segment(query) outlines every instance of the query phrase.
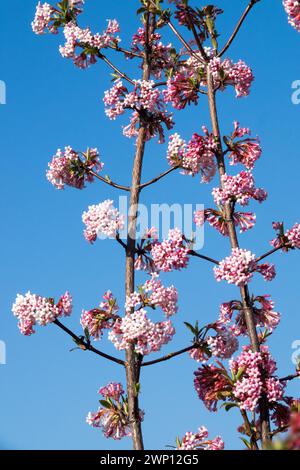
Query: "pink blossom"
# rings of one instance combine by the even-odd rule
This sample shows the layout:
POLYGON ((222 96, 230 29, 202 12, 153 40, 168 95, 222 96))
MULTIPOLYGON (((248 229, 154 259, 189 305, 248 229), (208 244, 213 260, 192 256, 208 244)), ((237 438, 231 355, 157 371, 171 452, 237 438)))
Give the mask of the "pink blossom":
MULTIPOLYGON (((276 312, 274 303, 267 294, 262 296, 257 296, 252 302, 252 308, 254 321, 256 326, 264 328, 272 332, 278 325, 280 321, 280 313, 276 312)), ((236 336, 248 334, 247 324, 246 323, 242 303, 239 301, 230 301, 232 302, 225 303, 221 305, 220 310, 219 323, 227 326, 231 324, 230 329, 236 336), (233 316, 236 312, 236 316, 233 322, 233 316)))
POLYGON ((269 243, 276 248, 282 247, 282 251, 287 252, 291 249, 296 249, 296 248, 300 249, 300 224, 296 223, 291 229, 284 233, 284 227, 283 223, 277 222, 273 222, 273 228, 278 231, 277 237, 269 243))
POLYGON ((209 410, 209 411, 216 412, 217 410, 217 404, 220 398, 220 393, 230 391, 231 389, 230 385, 223 373, 223 370, 216 366, 209 364, 211 365, 204 365, 200 368, 194 373, 195 377, 194 382, 195 389, 200 399, 209 410))
POLYGON ((39 2, 36 8, 35 18, 31 24, 32 25, 32 29, 35 34, 40 35, 44 33, 48 29, 49 32, 53 34, 57 34, 57 28, 50 24, 54 10, 51 5, 47 3, 43 3, 39 2))
POLYGON ((215 201, 217 205, 224 205, 232 201, 238 203, 243 206, 249 205, 250 198, 256 200, 259 202, 265 201, 267 197, 267 192, 260 188, 255 188, 254 177, 250 171, 243 171, 237 175, 233 176, 227 174, 222 176, 222 188, 213 188, 213 196, 215 201))
POLYGON ((154 309, 161 308, 167 318, 176 314, 178 310, 177 301, 178 303, 178 294, 177 290, 174 286, 164 287, 156 275, 152 275, 152 279, 147 281, 144 285, 140 287, 138 292, 135 292, 128 297, 127 298, 125 308, 127 313, 129 313, 135 309, 140 309, 145 307, 149 307, 154 309))
POLYGON ((37 323, 41 326, 45 326, 53 322, 60 317, 69 316, 72 311, 72 298, 67 291, 59 300, 57 304, 55 304, 53 299, 48 299, 28 292, 25 296, 18 294, 15 303, 13 304, 12 311, 19 321, 18 327, 23 335, 29 336, 36 332, 32 329, 37 323))
POLYGON ((99 154, 97 149, 88 149, 86 153, 83 154, 84 160, 81 159, 79 153, 75 151, 70 147, 66 147, 64 153, 59 149, 56 154, 48 165, 49 169, 47 172, 47 178, 51 184, 52 184, 58 189, 64 189, 66 185, 79 189, 83 189, 86 182, 93 182, 94 178, 92 172, 97 173, 103 169, 104 164, 99 159, 99 154))
POLYGON ((258 138, 254 139, 247 138, 243 139, 245 135, 250 135, 251 131, 247 128, 240 128, 239 123, 235 121, 234 126, 234 131, 229 140, 226 141, 229 151, 230 149, 229 157, 231 165, 235 165, 239 163, 243 164, 248 170, 252 170, 257 160, 261 157, 262 151, 259 140, 258 138), (237 139, 241 139, 243 140, 235 140, 237 139))
POLYGON ((103 49, 116 44, 120 41, 120 37, 115 37, 115 34, 120 30, 117 20, 108 20, 108 25, 106 30, 101 34, 97 33, 92 35, 90 28, 82 29, 73 22, 67 23, 64 28, 64 34, 66 41, 64 45, 59 48, 62 57, 73 59, 74 64, 78 67, 84 69, 91 65, 96 63, 99 53, 103 49), (83 50, 78 54, 76 52, 77 47, 83 50))
POLYGON ((113 205, 113 200, 107 200, 97 205, 90 206, 87 212, 84 212, 82 218, 83 222, 86 226, 84 233, 86 240, 91 243, 95 242, 98 236, 104 235, 110 238, 115 238, 120 230, 123 230, 125 222, 125 217, 119 213, 119 212, 113 205))
POLYGON ((177 439, 177 450, 224 450, 224 442, 219 436, 212 440, 208 440, 209 435, 207 430, 203 425, 196 434, 189 432, 186 433, 182 440, 177 439))
POLYGON ((174 229, 169 231, 168 238, 162 242, 153 242, 151 252, 155 268, 159 271, 169 272, 173 270, 179 270, 187 267, 189 260, 189 255, 188 257, 189 250, 185 243, 185 239, 182 233, 178 229, 174 229))
POLYGON ((255 411, 257 405, 263 393, 265 392, 270 403, 282 399, 285 386, 273 375, 277 368, 274 360, 271 356, 267 347, 262 345, 260 353, 251 351, 250 347, 244 347, 242 353, 234 360, 230 361, 230 367, 233 374, 239 374, 233 389, 233 393, 239 402, 240 408, 251 411, 255 411))
POLYGON ((289 23, 298 31, 300 32, 300 4, 299 0, 283 0, 283 4, 288 16, 289 23))
MULTIPOLYGON (((124 390, 121 384, 117 383, 111 383, 106 386, 99 389, 99 394, 105 399, 101 401, 104 407, 100 407, 97 412, 88 414, 86 420, 89 425, 95 428, 100 428, 106 438, 111 438, 115 440, 119 440, 125 437, 131 437, 131 429, 128 412, 128 400, 124 394, 124 390)), ((139 415, 141 422, 144 417, 144 412, 139 409, 139 415)))
POLYGON ((229 86, 233 86, 235 89, 237 98, 242 97, 249 95, 251 86, 254 78, 251 68, 250 68, 241 60, 234 64, 230 59, 226 58, 225 61, 218 57, 213 57, 210 62, 210 69, 213 75, 214 85, 216 89, 219 88, 222 90, 229 86))
POLYGON ((112 328, 115 322, 119 318, 117 315, 119 308, 117 304, 115 299, 110 291, 107 291, 104 295, 103 300, 98 307, 88 311, 83 310, 80 321, 83 328, 88 331, 89 335, 93 337, 95 340, 99 340, 102 336, 104 329, 108 329, 112 328))
POLYGON ((168 162, 172 166, 179 166, 184 169, 184 173, 193 176, 199 173, 202 175, 202 182, 207 183, 215 176, 216 170, 216 163, 215 158, 216 144, 213 136, 208 131, 206 127, 203 127, 204 137, 197 134, 193 134, 192 139, 187 143, 177 134, 172 135, 170 138, 167 155, 168 162))
POLYGON ((164 102, 168 103, 171 102, 173 107, 178 110, 181 110, 192 103, 196 105, 198 104, 199 92, 199 85, 193 77, 193 71, 186 72, 182 71, 175 74, 173 77, 168 79, 167 84, 167 89, 163 91, 164 102))
MULTIPOLYGON (((194 220, 197 227, 202 227, 206 221, 214 228, 220 233, 224 236, 229 236, 228 224, 226 222, 226 217, 224 213, 220 211, 212 209, 207 209, 201 210, 195 212, 194 216, 194 220)), ((255 226, 256 220, 256 214, 249 212, 234 212, 232 215, 236 227, 240 227, 240 233, 243 233, 251 229, 255 226)))
POLYGON ((214 337, 210 336, 207 340, 208 345, 210 348, 213 355, 222 359, 227 359, 231 358, 234 353, 238 350, 239 344, 236 338, 230 331, 225 328, 217 328, 217 335, 214 337))
POLYGON ((164 142, 164 129, 162 124, 164 124, 168 130, 172 128, 174 124, 172 119, 172 115, 168 113, 164 106, 159 89, 155 86, 155 82, 151 80, 136 80, 134 90, 130 92, 123 84, 122 80, 118 79, 112 88, 104 93, 104 102, 106 109, 106 114, 109 118, 114 120, 118 116, 124 113, 127 108, 133 110, 130 120, 130 124, 123 129, 123 134, 128 137, 137 137, 139 126, 141 119, 146 125, 147 132, 145 140, 149 140, 158 134, 160 143, 164 142))

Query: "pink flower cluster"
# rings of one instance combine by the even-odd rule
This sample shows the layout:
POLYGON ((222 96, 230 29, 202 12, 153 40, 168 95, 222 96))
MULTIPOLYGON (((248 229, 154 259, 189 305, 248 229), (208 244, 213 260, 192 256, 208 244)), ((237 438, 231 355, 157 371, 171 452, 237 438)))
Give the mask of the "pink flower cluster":
MULTIPOLYGON (((161 41, 161 35, 156 32, 150 35, 149 41, 151 49, 151 74, 157 79, 161 78, 163 71, 170 68, 174 65, 174 61, 172 57, 172 44, 164 45, 161 41)), ((146 36, 145 27, 140 27, 132 39, 131 51, 136 54, 143 54, 145 49, 146 41, 146 36)))
POLYGON ((209 434, 207 429, 203 425, 197 433, 187 432, 182 440, 177 439, 177 450, 224 450, 224 444, 223 440, 219 436, 212 440, 208 439, 209 434))
POLYGON ((178 310, 178 291, 174 286, 164 287, 161 282, 157 277, 157 275, 153 275, 151 279, 147 281, 144 285, 140 287, 139 291, 132 294, 127 298, 125 308, 128 314, 132 312, 132 310, 139 309, 146 307, 150 307, 154 309, 161 308, 161 309, 167 318, 176 314, 178 310))
POLYGON ((33 32, 38 35, 43 34, 46 30, 55 35, 58 31, 58 26, 65 23, 67 18, 72 21, 75 20, 77 15, 82 12, 82 8, 85 0, 68 0, 67 5, 67 11, 60 11, 52 7, 50 4, 38 2, 36 9, 35 18, 31 24, 33 32))
MULTIPOLYGON (((195 212, 194 216, 194 220, 197 227, 202 227, 206 221, 214 228, 220 233, 224 236, 229 236, 228 224, 226 222, 226 218, 223 212, 212 209, 206 209, 204 210, 200 210, 195 212)), ((233 219, 236 227, 240 227, 240 233, 243 233, 253 228, 256 222, 256 214, 249 212, 233 212, 233 219)))
POLYGON ((240 408, 254 412, 263 393, 265 393, 270 402, 275 402, 283 398, 285 385, 280 383, 279 379, 273 376, 277 368, 275 362, 272 358, 267 347, 263 345, 261 353, 251 351, 250 347, 244 347, 242 353, 234 360, 230 361, 230 368, 235 377, 238 373, 240 377, 236 381, 233 388, 233 395, 238 400, 240 408), (242 374, 238 372, 243 371, 242 374))
POLYGON ((207 128, 203 127, 204 137, 197 134, 193 134, 192 139, 187 143, 176 133, 170 137, 167 155, 168 162, 172 166, 179 166, 184 169, 184 173, 193 176, 199 173, 202 175, 202 182, 207 183, 215 176, 216 170, 215 154, 216 148, 216 143, 212 134, 209 134, 207 128))
POLYGON ((130 124, 123 129, 123 134, 128 137, 136 137, 138 133, 139 124, 141 120, 146 124, 147 130, 147 134, 146 139, 149 140, 158 134, 160 143, 164 142, 164 134, 163 123, 170 130, 173 126, 172 115, 167 113, 162 101, 160 92, 153 81, 139 80, 135 81, 135 89, 131 92, 124 86, 122 80, 118 79, 110 90, 106 91, 104 97, 104 103, 106 107, 106 115, 113 120, 124 113, 127 108, 133 110, 130 124))
MULTIPOLYGON (((99 390, 99 393, 103 398, 100 403, 104 406, 100 407, 96 413, 89 413, 86 419, 87 423, 92 427, 101 429, 106 438, 111 438, 115 440, 119 440, 125 437, 131 437, 131 432, 128 411, 128 402, 127 397, 124 396, 124 390, 121 384, 117 383, 111 383, 99 390)), ((139 415, 142 422, 145 413, 144 412, 140 410, 139 415)))
POLYGON ((247 206, 252 198, 260 203, 266 200, 267 196, 267 192, 260 188, 255 188, 255 184, 253 174, 249 171, 243 171, 237 175, 233 176, 227 174, 222 176, 222 188, 214 188, 212 193, 215 201, 217 205, 224 205, 230 202, 236 202, 243 206, 247 206))
POLYGON ((67 23, 64 28, 64 34, 66 41, 65 45, 59 48, 62 57, 73 59, 74 64, 80 68, 84 69, 91 65, 96 63, 97 59, 102 49, 107 48, 112 45, 116 45, 120 41, 119 37, 114 36, 120 31, 119 23, 115 20, 108 20, 108 25, 106 30, 101 34, 97 33, 94 35, 89 28, 82 29, 73 22, 67 23), (77 47, 83 50, 78 54, 76 52, 77 47))
POLYGON ((274 266, 267 263, 259 265, 256 261, 256 256, 248 250, 237 248, 232 250, 231 256, 227 257, 218 264, 220 265, 214 268, 216 280, 219 282, 223 280, 227 281, 230 284, 234 284, 240 287, 247 285, 252 278, 254 272, 258 272, 263 275, 266 281, 270 281, 274 279, 276 272, 274 266))
POLYGON ((226 142, 229 150, 230 150, 229 157, 231 165, 235 165, 239 163, 243 164, 248 170, 252 170, 257 160, 261 157, 262 151, 259 140, 258 138, 254 139, 249 138, 243 139, 245 135, 250 135, 251 133, 250 128, 241 128, 238 122, 234 122, 234 131, 229 140, 226 142), (237 141, 235 139, 242 139, 237 141))
POLYGON ((87 212, 84 212, 82 218, 83 222, 86 226, 84 233, 86 240, 91 243, 95 242, 98 236, 102 235, 111 238, 116 238, 119 231, 123 230, 125 223, 125 217, 119 213, 119 211, 113 206, 114 202, 111 200, 107 200, 97 205, 94 205, 89 207, 87 212))
POLYGON ((217 331, 217 335, 213 337, 213 336, 208 337, 207 343, 210 348, 212 354, 217 357, 223 359, 227 359, 231 358, 234 353, 238 350, 239 344, 237 339, 232 333, 232 332, 223 327, 218 327, 216 331, 217 331))
POLYGON ((53 184, 56 188, 60 190, 64 189, 66 185, 79 189, 83 189, 86 182, 93 182, 94 178, 92 172, 98 172, 102 170, 104 165, 99 159, 99 154, 97 149, 88 149, 86 153, 83 154, 85 161, 82 161, 78 153, 69 146, 64 151, 58 150, 56 154, 48 165, 49 169, 47 172, 47 178, 51 184, 53 184))
POLYGON ((175 330, 170 320, 156 323, 152 322, 148 317, 145 309, 141 309, 133 313, 129 314, 116 322, 112 330, 109 334, 109 338, 113 343, 117 350, 122 350, 127 349, 130 344, 134 344, 136 353, 143 355, 147 355, 152 352, 156 352, 160 350, 162 346, 170 342, 175 334, 175 330))
POLYGON ((215 89, 219 89, 223 90, 228 86, 233 86, 235 89, 237 98, 241 97, 248 96, 250 92, 250 88, 254 79, 254 77, 251 69, 241 60, 234 64, 230 59, 226 58, 227 59, 223 60, 219 57, 213 57, 210 62, 209 66, 213 76, 214 83, 215 89))
POLYGON ((286 252, 290 249, 300 249, 300 224, 296 223, 291 229, 286 232, 284 230, 283 223, 277 222, 273 222, 273 228, 278 231, 278 236, 269 243, 276 248, 282 247, 282 250, 286 252))
POLYGON ((296 30, 300 32, 300 1, 298 0, 283 0, 283 4, 286 11, 288 15, 289 22, 296 30))
POLYGON ((168 79, 167 84, 167 88, 163 92, 164 101, 167 103, 171 103, 174 108, 178 110, 181 110, 192 103, 196 105, 198 104, 199 92, 199 84, 195 78, 193 71, 182 71, 177 73, 172 77, 168 79))
POLYGON ((38 295, 32 294, 29 291, 25 296, 18 294, 15 303, 13 304, 12 311, 19 321, 18 326, 22 335, 29 336, 35 333, 33 327, 37 324, 44 326, 54 322, 57 318, 71 315, 72 309, 72 296, 67 292, 60 298, 57 304, 55 304, 53 299, 49 299, 38 295))
POLYGON ((210 364, 208 365, 204 365, 198 369, 195 373, 194 386, 199 398, 204 404, 209 411, 216 412, 217 410, 217 404, 220 398, 220 394, 225 392, 231 392, 231 387, 227 379, 224 375, 224 370, 217 366, 210 364))
POLYGON ((117 304, 115 299, 110 291, 108 291, 103 295, 103 300, 100 304, 98 308, 93 309, 89 311, 83 311, 81 317, 81 324, 84 330, 87 330, 90 336, 97 340, 101 339, 104 329, 110 329, 114 324, 117 318, 119 318, 117 315, 119 308, 117 304))
MULTIPOLYGON (((252 303, 252 307, 256 326, 264 328, 270 331, 274 330, 278 325, 280 321, 280 313, 274 311, 275 305, 268 295, 261 296, 257 296, 252 303)), ((247 336, 248 332, 242 305, 241 301, 230 301, 232 302, 225 303, 221 305, 220 310, 219 323, 228 326, 232 322, 234 313, 237 312, 234 322, 230 327, 230 330, 237 336, 243 335, 247 336)))
POLYGON ((186 241, 184 235, 177 229, 173 229, 169 231, 168 238, 161 242, 156 241, 152 244, 151 253, 154 265, 157 271, 170 272, 174 270, 179 270, 187 267, 189 260, 189 249, 186 245, 186 241))

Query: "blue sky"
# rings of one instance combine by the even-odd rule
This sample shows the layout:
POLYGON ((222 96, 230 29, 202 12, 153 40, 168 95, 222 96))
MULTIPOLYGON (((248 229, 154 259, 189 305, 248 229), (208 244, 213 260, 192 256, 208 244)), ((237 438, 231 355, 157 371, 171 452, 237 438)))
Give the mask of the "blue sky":
MULTIPOLYGON (((75 148, 98 147, 111 177, 125 184, 129 182, 134 145, 120 134, 120 122, 112 123, 105 118, 102 102, 103 93, 110 85, 110 77, 102 63, 84 72, 76 69, 70 61, 63 60, 57 51, 63 37, 44 36, 40 38, 32 34, 30 25, 35 9, 36 0, 3 2, 1 10, 1 79, 7 84, 7 104, 0 107, 1 131, 1 202, 0 337, 7 345, 7 365, 0 367, 0 449, 130 449, 129 439, 116 444, 85 424, 87 411, 97 410, 97 389, 110 381, 124 381, 123 370, 88 353, 69 352, 73 343, 54 326, 39 329, 34 337, 24 338, 19 334, 16 321, 10 311, 16 294, 31 291, 47 296, 58 296, 68 289, 74 296, 74 314, 67 324, 80 333, 79 318, 82 308, 93 308, 106 290, 111 288, 122 306, 124 301, 123 284, 124 259, 118 246, 112 241, 100 241, 91 248, 83 239, 81 215, 88 205, 110 198, 118 199, 118 192, 100 184, 91 185, 84 191, 55 191, 45 178, 46 165, 57 148, 70 144, 75 148)), ((256 80, 249 98, 237 101, 231 89, 219 97, 219 104, 223 135, 230 131, 235 119, 261 137, 264 154, 256 169, 257 184, 269 190, 269 201, 257 208, 258 222, 254 230, 243 236, 241 244, 259 254, 265 252, 273 235, 271 224, 273 220, 285 220, 288 226, 299 220, 298 176, 300 169, 299 130, 300 107, 291 103, 291 83, 300 78, 299 48, 300 36, 288 24, 280 1, 263 0, 250 17, 230 55, 235 61, 241 58, 254 68, 256 80)), ((142 406, 146 413, 144 428, 146 448, 161 449, 173 443, 176 437, 205 423, 213 437, 218 434, 223 435, 228 449, 242 447, 235 429, 241 421, 235 412, 214 414, 207 412, 197 398, 193 388, 193 372, 197 365, 187 357, 181 357, 166 364, 144 369, 142 376, 142 406)), ((190 338, 182 321, 206 323, 217 317, 219 304, 237 297, 236 288, 215 283, 210 265, 193 259, 188 270, 164 276, 165 284, 175 284, 180 294, 180 310, 175 321, 178 336, 165 352, 189 345, 190 338)), ((279 274, 271 286, 256 278, 251 287, 257 295, 271 294, 282 317, 282 323, 271 339, 272 352, 278 361, 279 374, 292 372, 292 342, 300 338, 299 301, 299 252, 286 256, 278 253, 274 257, 279 274)), ((143 193, 144 203, 201 203, 211 206, 210 187, 200 184, 199 180, 175 174, 143 193)), ((119 18, 124 45, 137 28, 137 1, 94 2, 87 0, 82 23, 102 31, 107 18, 119 18)), ((209 124, 206 103, 201 99, 198 108, 188 109, 176 117, 177 131, 187 138, 203 124, 209 124)), ((148 179, 166 169, 165 146, 151 145, 147 151, 143 178, 148 179)), ((239 0, 220 0, 217 4, 227 10, 221 21, 224 41, 246 3, 239 0)), ((228 254, 228 242, 207 228, 204 253, 221 259, 228 254)), ((105 339, 100 346, 108 352, 114 352, 112 347, 105 339)), ((290 393, 299 396, 298 383, 290 385, 290 393)), ((131 62, 127 66, 128 72, 136 73, 131 62)))

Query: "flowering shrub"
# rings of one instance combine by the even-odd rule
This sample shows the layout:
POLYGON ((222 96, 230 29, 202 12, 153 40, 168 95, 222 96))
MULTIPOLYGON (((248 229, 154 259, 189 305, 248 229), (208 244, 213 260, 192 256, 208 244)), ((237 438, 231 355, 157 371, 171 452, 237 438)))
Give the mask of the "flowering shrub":
MULTIPOLYGON (((220 404, 227 411, 234 410, 240 413, 243 423, 238 429, 247 448, 253 450, 272 448, 274 435, 290 431, 283 445, 287 449, 299 450, 299 400, 285 395, 288 382, 300 376, 299 368, 291 375, 281 378, 277 377, 277 366, 266 343, 268 338, 279 324, 281 317, 269 295, 255 295, 249 290, 254 273, 260 273, 267 282, 273 280, 276 274, 275 266, 263 260, 280 250, 287 252, 300 248, 300 223, 285 231, 283 222, 273 222, 276 236, 271 242, 272 250, 258 257, 240 245, 238 235, 255 227, 256 215, 251 211, 239 211, 237 205, 245 207, 256 201, 262 203, 268 196, 264 189, 256 187, 253 172, 263 152, 259 138, 252 138, 250 129, 241 127, 236 120, 231 135, 222 135, 216 100, 218 93, 233 87, 237 98, 248 96, 254 79, 254 71, 242 60, 235 62, 226 55, 250 13, 260 1, 252 0, 247 6, 233 33, 220 49, 218 20, 223 11, 214 5, 194 6, 187 0, 140 0, 142 22, 126 49, 121 41, 118 20, 109 20, 106 28, 101 34, 80 26, 79 15, 83 12, 84 0, 62 0, 55 6, 39 2, 32 25, 33 32, 39 35, 47 32, 57 35, 61 30, 66 42, 58 48, 62 57, 73 61, 76 66, 82 69, 101 61, 113 72, 111 88, 104 93, 105 115, 112 121, 130 111, 130 122, 123 129, 123 135, 135 139, 135 153, 130 187, 123 186, 100 174, 103 167, 97 148, 88 149, 84 154, 69 147, 58 151, 49 164, 47 178, 58 190, 69 186, 81 189, 95 180, 131 194, 127 228, 124 217, 110 199, 89 207, 82 217, 85 239, 92 244, 102 235, 109 237, 124 250, 126 262, 124 308, 120 308, 111 291, 106 292, 99 306, 90 310, 83 310, 80 321, 84 335, 78 336, 60 322, 72 312, 72 299, 68 292, 57 301, 32 294, 18 295, 12 309, 18 320, 21 333, 30 336, 36 324, 43 326, 53 323, 71 336, 79 349, 91 352, 126 369, 126 393, 120 383, 111 383, 100 389, 100 408, 86 417, 88 424, 103 431, 104 435, 117 440, 131 435, 135 451, 144 449, 142 427, 144 414, 139 405, 141 390, 141 369, 185 355, 199 363, 194 382, 196 394, 209 411, 216 412, 220 404), (156 227, 151 228, 137 241, 138 205, 143 190, 179 169, 183 175, 195 176, 199 174, 203 183, 218 181, 212 191, 214 206, 195 212, 194 219, 196 226, 202 227, 206 222, 230 242, 231 253, 220 261, 196 251, 193 243, 177 228, 172 228, 166 239, 161 241, 156 227), (187 321, 188 312, 184 312, 185 325, 193 336, 187 348, 146 361, 145 356, 158 352, 174 338, 173 318, 178 310, 178 290, 172 285, 165 288, 159 275, 188 267, 192 257, 214 264, 216 281, 225 281, 239 288, 239 299, 223 302, 217 319, 205 326, 199 319, 194 326, 187 321), (207 98, 211 123, 199 130, 199 121, 189 141, 183 139, 178 129, 167 135, 174 127, 176 116, 173 111, 181 111, 191 105, 196 106, 207 98), (161 145, 167 137, 167 170, 146 183, 141 182, 146 143, 156 137, 161 145), (124 351, 125 360, 95 348, 93 340, 101 340, 105 330, 117 351, 124 351), (110 54, 131 61, 126 73, 110 54), (163 39, 169 30, 174 36, 175 45, 163 39), (138 77, 131 77, 133 60, 137 63, 138 77), (136 277, 148 275, 138 289, 136 277), (247 342, 239 354, 239 339, 247 342), (126 226, 126 237, 122 240, 120 234, 126 226)), ((176 445, 178 450, 223 450, 224 443, 220 436, 210 441, 206 427, 202 427, 195 433, 188 432, 176 445)), ((290 24, 300 31, 300 1, 283 0, 290 24)))

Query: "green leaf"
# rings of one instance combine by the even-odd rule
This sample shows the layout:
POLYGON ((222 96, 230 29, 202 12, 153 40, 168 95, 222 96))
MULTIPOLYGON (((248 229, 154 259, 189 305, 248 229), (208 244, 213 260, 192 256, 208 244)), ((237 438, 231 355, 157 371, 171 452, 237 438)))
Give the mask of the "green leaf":
POLYGON ((111 404, 107 401, 105 400, 101 400, 99 401, 102 406, 107 409, 110 409, 111 408, 111 404))
POLYGON ((244 438, 240 438, 244 444, 245 444, 247 448, 251 450, 252 448, 250 442, 249 442, 244 438))

